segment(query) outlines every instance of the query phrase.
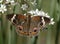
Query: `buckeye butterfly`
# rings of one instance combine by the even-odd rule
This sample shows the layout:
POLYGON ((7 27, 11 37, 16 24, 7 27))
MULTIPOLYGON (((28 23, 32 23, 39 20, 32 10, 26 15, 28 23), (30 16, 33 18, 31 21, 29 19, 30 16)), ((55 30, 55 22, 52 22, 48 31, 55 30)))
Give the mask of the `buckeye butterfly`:
POLYGON ((27 14, 26 15, 22 14, 8 14, 10 15, 6 15, 7 19, 11 21, 13 25, 14 24, 15 25, 17 29, 16 30, 16 31, 18 35, 27 36, 37 36, 40 31, 40 29, 44 28, 46 25, 47 24, 49 24, 51 20, 52 19, 44 16, 40 16, 36 15, 35 17, 35 15, 27 14))

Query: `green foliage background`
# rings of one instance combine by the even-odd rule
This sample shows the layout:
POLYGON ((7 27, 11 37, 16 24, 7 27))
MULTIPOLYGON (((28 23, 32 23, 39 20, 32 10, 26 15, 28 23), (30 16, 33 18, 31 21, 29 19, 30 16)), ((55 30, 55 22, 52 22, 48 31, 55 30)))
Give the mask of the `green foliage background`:
MULTIPOLYGON (((41 9, 46 12, 48 12, 50 16, 54 18, 55 24, 52 26, 53 25, 49 26, 48 27, 47 31, 40 31, 40 33, 38 37, 34 37, 32 38, 26 37, 18 36, 15 31, 15 28, 12 24, 11 26, 11 22, 9 22, 6 18, 6 12, 5 14, 0 14, 0 44, 60 44, 60 0, 37 0, 37 4, 39 5, 35 6, 31 6, 33 5, 29 4, 29 1, 34 1, 32 0, 25 0, 27 1, 29 5, 31 5, 30 9, 37 9, 35 8, 41 9)), ((19 4, 15 6, 15 10, 13 6, 9 6, 12 8, 10 11, 8 7, 8 12, 7 13, 13 13, 13 9, 14 9, 14 13, 18 13, 18 14, 22 12, 24 12, 20 10, 20 5, 19 4)), ((21 3, 24 1, 22 0, 14 0, 20 3, 21 3)))

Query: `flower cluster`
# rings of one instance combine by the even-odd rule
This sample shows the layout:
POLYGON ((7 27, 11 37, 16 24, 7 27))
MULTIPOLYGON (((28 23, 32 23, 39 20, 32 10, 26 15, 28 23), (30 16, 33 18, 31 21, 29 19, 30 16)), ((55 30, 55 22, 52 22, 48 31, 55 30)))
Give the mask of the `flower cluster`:
POLYGON ((5 4, 9 4, 10 2, 10 5, 16 5, 18 3, 13 0, 6 0, 5 4))
MULTIPOLYGON (((1 0, 0 1, 0 12, 3 13, 7 11, 6 5, 14 5, 19 4, 13 0, 5 0, 5 1, 5 2, 4 1, 4 0, 1 0), (1 2, 4 2, 5 3, 3 3, 1 2)), ((28 6, 27 4, 22 4, 21 9, 23 10, 27 10, 28 6)), ((32 1, 34 2, 31 2, 32 5, 36 5, 36 3, 37 5, 36 0, 32 1)))
POLYGON ((14 0, 6 0, 6 3, 12 3, 10 4, 14 3, 14 0))
MULTIPOLYGON (((21 9, 23 10, 27 10, 28 6, 27 4, 22 4, 21 9)), ((29 2, 34 6, 36 6, 37 5, 36 0, 32 1, 34 2, 29 2)), ((25 1, 27 0, 23 0, 25 1)))
POLYGON ((11 3, 11 5, 14 5, 15 1, 14 3, 14 0, 6 0, 4 4, 3 1, 5 0, 0 0, 0 12, 3 13, 7 11, 6 4, 11 3))
POLYGON ((40 11, 38 9, 34 10, 28 11, 28 13, 32 14, 36 16, 36 15, 40 16, 44 16, 49 18, 50 16, 49 17, 48 13, 46 13, 43 11, 42 10, 40 11))

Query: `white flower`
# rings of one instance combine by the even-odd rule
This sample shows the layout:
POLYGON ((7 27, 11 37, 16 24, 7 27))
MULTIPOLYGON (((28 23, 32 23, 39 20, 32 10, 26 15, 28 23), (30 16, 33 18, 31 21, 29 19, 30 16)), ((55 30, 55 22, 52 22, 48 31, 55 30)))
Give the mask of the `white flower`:
POLYGON ((26 12, 24 15, 26 16, 26 12))
POLYGON ((6 0, 7 3, 12 2, 10 3, 14 3, 14 0, 6 0))
POLYGON ((2 1, 4 0, 0 0, 0 3, 4 2, 2 1))
POLYGON ((14 0, 6 0, 6 4, 11 3, 11 5, 15 5, 16 4, 14 0))
POLYGON ((54 23, 53 18, 51 18, 49 25, 52 24, 52 26, 55 22, 54 23))
POLYGON ((23 4, 21 8, 24 10, 25 10, 29 7, 25 4, 23 4))
POLYGON ((56 22, 52 21, 48 24, 50 25, 54 25, 54 23, 56 22))
POLYGON ((33 10, 30 11, 28 11, 28 13, 33 14, 36 12, 33 10))
POLYGON ((31 2, 32 5, 37 5, 36 0, 32 1, 34 2, 31 2))
POLYGON ((39 15, 39 10, 37 8, 34 13, 35 15, 39 15))
POLYGON ((0 7, 0 12, 5 13, 3 12, 7 11, 6 6, 3 4, 1 4, 0 7))

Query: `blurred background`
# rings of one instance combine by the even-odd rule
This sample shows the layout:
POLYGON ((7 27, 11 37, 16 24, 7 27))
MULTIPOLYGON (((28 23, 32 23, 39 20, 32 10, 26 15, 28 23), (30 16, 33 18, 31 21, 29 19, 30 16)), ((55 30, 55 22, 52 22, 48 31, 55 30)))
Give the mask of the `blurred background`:
POLYGON ((12 2, 7 0, 8 1, 5 0, 3 0, 3 3, 2 0, 0 2, 0 44, 60 44, 60 0, 16 0, 14 1, 20 3, 18 4, 12 3, 13 1, 12 2), (30 38, 29 37, 25 37, 17 35, 15 31, 15 26, 10 23, 12 22, 10 22, 6 19, 6 15, 11 13, 15 13, 18 14, 26 12, 26 9, 25 11, 21 10, 21 5, 24 3, 25 3, 29 5, 30 7, 28 10, 32 9, 30 10, 35 9, 36 9, 36 8, 40 10, 41 10, 41 9, 49 14, 49 17, 50 15, 53 19, 54 17, 55 24, 53 25, 49 25, 47 30, 41 31, 40 30, 39 36, 30 38), (7 11, 3 9, 2 9, 4 6, 1 7, 1 4, 5 4, 7 9, 7 11), (32 4, 29 3, 32 2, 32 4), (6 3, 4 2, 6 1, 6 3), (25 1, 26 2, 24 2, 24 1, 25 1), (5 12, 4 13, 4 11, 5 11, 5 12))

